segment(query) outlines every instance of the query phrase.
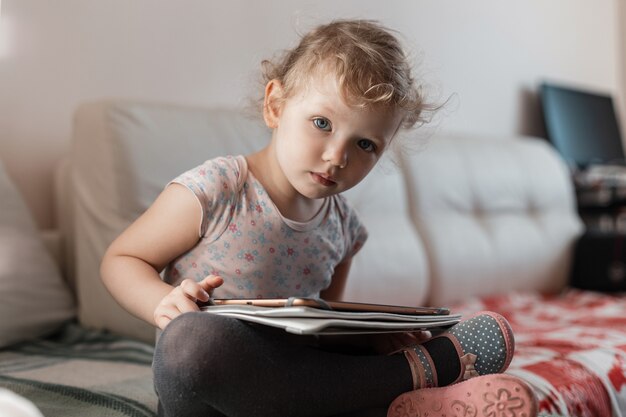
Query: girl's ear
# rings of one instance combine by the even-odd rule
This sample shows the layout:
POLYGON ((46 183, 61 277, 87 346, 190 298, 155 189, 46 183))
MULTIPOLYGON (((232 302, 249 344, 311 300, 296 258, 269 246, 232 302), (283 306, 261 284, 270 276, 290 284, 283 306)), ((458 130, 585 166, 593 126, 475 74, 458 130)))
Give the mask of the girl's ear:
POLYGON ((278 127, 278 122, 280 116, 283 92, 282 85, 279 80, 273 79, 266 84, 263 109, 263 114, 264 120, 267 126, 272 129, 278 127))

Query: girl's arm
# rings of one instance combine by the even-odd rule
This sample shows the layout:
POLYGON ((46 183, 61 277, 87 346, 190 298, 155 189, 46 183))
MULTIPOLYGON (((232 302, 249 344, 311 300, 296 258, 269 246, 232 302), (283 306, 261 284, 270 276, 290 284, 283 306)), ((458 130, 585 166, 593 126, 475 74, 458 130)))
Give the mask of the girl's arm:
POLYGON ((168 185, 147 211, 133 223, 110 245, 103 258, 100 270, 104 284, 120 305, 134 315, 152 324, 162 328, 172 319, 183 312, 198 310, 195 300, 207 301, 212 289, 222 284, 221 278, 210 276, 198 284, 192 280, 186 280, 175 288, 161 280, 159 274, 168 263, 197 244, 199 238, 198 234, 202 211, 195 196, 183 186, 178 184, 168 185))
POLYGON ((322 291, 320 295, 322 299, 330 301, 342 301, 343 296, 346 284, 352 261, 351 257, 345 259, 336 266, 331 282, 328 288, 322 291))

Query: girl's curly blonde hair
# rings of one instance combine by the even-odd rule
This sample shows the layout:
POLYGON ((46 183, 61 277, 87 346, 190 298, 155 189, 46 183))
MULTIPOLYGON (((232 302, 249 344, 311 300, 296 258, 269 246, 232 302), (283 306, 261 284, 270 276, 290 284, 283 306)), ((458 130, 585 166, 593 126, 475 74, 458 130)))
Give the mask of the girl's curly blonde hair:
POLYGON ((410 128, 418 122, 422 122, 422 112, 427 106, 424 102, 420 86, 414 80, 408 58, 398 40, 391 31, 375 21, 365 20, 338 20, 319 26, 303 36, 298 46, 285 52, 274 62, 265 59, 262 63, 264 84, 274 79, 279 80, 283 88, 283 100, 289 98, 323 68, 335 73, 345 101, 352 105, 363 107, 380 106, 402 111, 404 115, 401 127, 410 128))

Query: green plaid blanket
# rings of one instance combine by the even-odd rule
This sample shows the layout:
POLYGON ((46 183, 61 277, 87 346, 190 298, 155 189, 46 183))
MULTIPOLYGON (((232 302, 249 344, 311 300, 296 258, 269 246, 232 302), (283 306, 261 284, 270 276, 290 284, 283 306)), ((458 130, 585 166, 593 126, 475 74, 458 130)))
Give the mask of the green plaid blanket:
POLYGON ((56 336, 13 346, 6 349, 0 349, 0 387, 8 389, 32 401, 46 417, 154 417, 157 402, 152 383, 151 365, 153 349, 150 345, 101 332, 85 329, 75 324, 68 324, 56 336))

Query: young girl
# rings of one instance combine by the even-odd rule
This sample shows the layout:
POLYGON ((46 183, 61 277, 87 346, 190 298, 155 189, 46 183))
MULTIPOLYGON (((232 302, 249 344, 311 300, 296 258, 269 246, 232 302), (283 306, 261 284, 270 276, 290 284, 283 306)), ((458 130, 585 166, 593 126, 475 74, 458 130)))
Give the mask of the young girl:
POLYGON ((348 343, 340 349, 319 339, 297 337, 233 319, 199 312, 198 304, 212 298, 256 298, 321 297, 328 300, 341 300, 352 259, 368 236, 357 215, 340 193, 358 184, 373 168, 401 128, 411 128, 419 119, 425 105, 398 40, 385 28, 372 21, 336 21, 312 30, 276 64, 264 63, 266 80, 262 117, 272 132, 270 143, 256 154, 215 158, 179 176, 167 186, 151 207, 112 243, 103 260, 101 270, 104 283, 121 305, 132 313, 163 330, 156 347, 153 366, 160 416, 174 417, 193 416, 443 416, 458 411, 471 415, 532 417, 535 411, 532 394, 523 382, 503 374, 513 355, 513 336, 505 319, 494 313, 483 313, 461 322, 443 334, 421 343, 409 337, 369 338, 378 352, 365 352, 348 343), (165 269, 164 280, 158 274, 165 269))

